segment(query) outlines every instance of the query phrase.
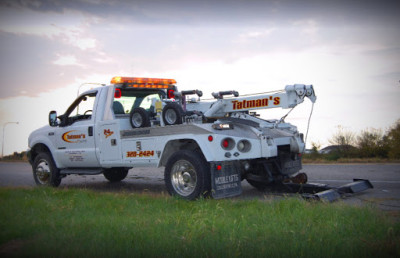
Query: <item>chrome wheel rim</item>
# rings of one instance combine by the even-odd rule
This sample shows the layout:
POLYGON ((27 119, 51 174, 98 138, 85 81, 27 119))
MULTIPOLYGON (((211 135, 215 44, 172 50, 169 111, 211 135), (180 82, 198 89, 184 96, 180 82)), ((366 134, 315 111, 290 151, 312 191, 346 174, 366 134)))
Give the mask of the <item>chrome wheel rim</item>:
POLYGON ((42 184, 44 185, 49 183, 51 173, 49 164, 48 163, 46 160, 42 159, 43 160, 40 160, 36 168, 35 173, 38 180, 40 184, 42 184))
POLYGON ((141 126, 143 122, 142 116, 138 113, 134 113, 132 116, 132 122, 135 127, 141 127, 141 126))
POLYGON ((177 116, 176 112, 172 109, 168 109, 165 113, 165 120, 166 120, 168 124, 175 124, 175 123, 177 120, 177 116))
POLYGON ((185 160, 179 160, 172 166, 171 173, 171 182, 174 189, 179 195, 183 196, 187 196, 193 193, 195 189, 197 182, 197 174, 195 169, 193 165, 189 162, 185 160))

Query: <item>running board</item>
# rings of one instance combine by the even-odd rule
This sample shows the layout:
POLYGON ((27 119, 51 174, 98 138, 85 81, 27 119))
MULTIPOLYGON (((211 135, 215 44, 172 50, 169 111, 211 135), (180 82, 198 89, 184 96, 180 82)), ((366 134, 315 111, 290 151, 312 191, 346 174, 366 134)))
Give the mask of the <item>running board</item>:
POLYGON ((344 185, 339 187, 331 187, 327 185, 321 184, 314 184, 310 183, 306 184, 297 184, 289 183, 284 185, 293 192, 300 193, 304 199, 309 200, 313 200, 333 202, 347 195, 353 194, 367 190, 373 188, 373 186, 369 180, 363 179, 353 179, 353 182, 344 185))
POLYGON ((103 170, 100 168, 68 168, 64 169, 61 169, 60 172, 61 175, 77 174, 80 175, 94 175, 101 174, 103 170))

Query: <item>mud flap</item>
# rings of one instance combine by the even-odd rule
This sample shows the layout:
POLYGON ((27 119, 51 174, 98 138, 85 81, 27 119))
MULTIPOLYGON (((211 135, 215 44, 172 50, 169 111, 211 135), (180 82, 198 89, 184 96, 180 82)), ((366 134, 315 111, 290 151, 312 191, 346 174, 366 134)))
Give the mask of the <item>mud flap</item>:
POLYGON ((218 162, 214 163, 211 163, 211 176, 212 196, 214 199, 218 199, 240 195, 242 193, 241 182, 241 177, 239 167, 235 162, 218 162))

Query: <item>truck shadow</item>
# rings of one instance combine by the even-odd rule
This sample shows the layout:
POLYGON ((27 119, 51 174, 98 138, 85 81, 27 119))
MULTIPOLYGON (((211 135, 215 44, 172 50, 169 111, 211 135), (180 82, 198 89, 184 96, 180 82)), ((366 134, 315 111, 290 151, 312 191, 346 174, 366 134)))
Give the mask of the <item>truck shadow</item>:
MULTIPOLYGON (((129 193, 169 196, 164 183, 164 179, 159 176, 152 175, 148 176, 140 175, 130 172, 126 179, 120 182, 111 183, 105 179, 103 175, 89 176, 72 175, 65 178, 59 187, 62 189, 85 189, 93 191, 116 193, 129 193)), ((288 196, 288 194, 268 191, 264 192, 259 191, 250 185, 244 180, 242 183, 242 195, 231 198, 234 199, 244 199, 248 200, 253 199, 269 200, 279 198, 283 198, 288 196)))
POLYGON ((84 189, 103 192, 114 192, 137 193, 146 193, 160 195, 168 195, 167 191, 164 184, 164 180, 159 178, 149 177, 141 177, 134 175, 128 175, 128 177, 122 181, 113 183, 108 181, 101 175, 91 176, 87 176, 71 175, 64 179, 59 187, 66 189, 71 188, 80 189, 84 189))

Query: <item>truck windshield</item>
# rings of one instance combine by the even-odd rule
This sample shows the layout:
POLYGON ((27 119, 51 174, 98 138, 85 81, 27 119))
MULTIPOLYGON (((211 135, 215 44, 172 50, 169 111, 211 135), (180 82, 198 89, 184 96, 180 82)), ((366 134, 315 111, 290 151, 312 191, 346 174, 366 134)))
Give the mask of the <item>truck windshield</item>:
POLYGON ((121 89, 121 97, 114 97, 113 104, 113 110, 115 115, 122 114, 129 114, 132 109, 139 107, 143 108, 148 111, 154 112, 154 106, 156 101, 160 101, 164 97, 165 93, 161 90, 139 90, 121 89))

